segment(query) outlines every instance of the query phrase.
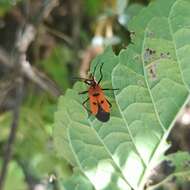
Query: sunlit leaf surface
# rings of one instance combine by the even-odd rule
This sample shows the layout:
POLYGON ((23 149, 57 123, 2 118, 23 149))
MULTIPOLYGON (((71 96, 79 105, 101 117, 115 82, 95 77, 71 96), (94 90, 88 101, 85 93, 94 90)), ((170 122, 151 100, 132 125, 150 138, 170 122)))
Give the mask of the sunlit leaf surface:
MULTIPOLYGON (((92 65, 92 72, 95 65, 104 62, 103 71, 104 75, 102 86, 118 88, 120 89, 113 94, 106 94, 111 98, 113 105, 113 112, 110 120, 106 123, 102 123, 96 120, 93 116, 89 117, 87 112, 82 105, 82 101, 85 100, 85 96, 79 96, 78 92, 88 88, 78 82, 72 90, 68 90, 64 97, 60 97, 58 109, 55 115, 55 133, 54 131, 55 142, 58 152, 74 166, 78 166, 81 172, 91 183, 93 188, 99 190, 127 190, 129 189, 142 190, 153 167, 159 163, 163 158, 163 154, 167 147, 166 138, 173 125, 177 114, 187 101, 188 99, 190 84, 190 20, 190 0, 159 0, 152 3, 149 7, 142 10, 130 23, 129 28, 133 33, 133 40, 134 44, 128 46, 127 50, 122 50, 118 56, 115 56, 111 49, 107 49, 104 54, 96 58, 92 65)), ((100 77, 97 71, 96 78, 100 77)))

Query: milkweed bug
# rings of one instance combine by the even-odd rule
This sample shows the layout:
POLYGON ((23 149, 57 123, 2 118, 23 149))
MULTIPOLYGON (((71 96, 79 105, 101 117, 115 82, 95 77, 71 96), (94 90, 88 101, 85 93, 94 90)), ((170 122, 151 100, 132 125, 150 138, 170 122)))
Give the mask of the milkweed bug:
POLYGON ((97 82, 96 80, 95 77, 95 72, 98 64, 95 66, 93 74, 92 73, 88 79, 84 78, 76 78, 81 80, 88 85, 89 85, 89 87, 87 91, 79 92, 80 95, 88 93, 88 98, 84 101, 82 105, 92 114, 96 117, 99 121, 106 122, 109 120, 110 116, 110 109, 112 106, 112 105, 106 97, 105 98, 104 91, 109 90, 119 90, 117 89, 101 88, 100 83, 103 78, 102 67, 103 67, 103 63, 101 63, 100 68, 100 78, 97 82), (90 105, 90 110, 84 105, 89 101, 90 105))

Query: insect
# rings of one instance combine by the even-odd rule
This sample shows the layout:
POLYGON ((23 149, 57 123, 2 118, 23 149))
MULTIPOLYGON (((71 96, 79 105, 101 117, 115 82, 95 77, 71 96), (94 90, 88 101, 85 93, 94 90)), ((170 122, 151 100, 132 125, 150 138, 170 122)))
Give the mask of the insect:
POLYGON ((93 72, 88 79, 84 78, 77 78, 81 80, 89 86, 88 90, 86 91, 79 92, 80 96, 82 94, 87 94, 88 92, 88 98, 84 101, 82 105, 92 114, 96 117, 99 121, 106 122, 109 120, 110 116, 110 110, 112 106, 112 105, 106 97, 105 98, 104 91, 109 90, 119 90, 117 89, 101 88, 100 83, 102 81, 103 77, 102 69, 103 65, 103 63, 101 63, 99 73, 100 71, 100 79, 97 81, 96 82, 95 75, 96 70, 98 63, 95 67, 93 72), (90 111, 85 104, 89 101, 90 107, 90 111))

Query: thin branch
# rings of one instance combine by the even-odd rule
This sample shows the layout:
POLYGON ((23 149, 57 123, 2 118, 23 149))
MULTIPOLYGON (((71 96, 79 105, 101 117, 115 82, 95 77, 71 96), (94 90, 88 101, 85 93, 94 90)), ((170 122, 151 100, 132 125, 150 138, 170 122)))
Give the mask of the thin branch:
POLYGON ((73 65, 73 75, 76 75, 79 67, 78 61, 79 63, 79 56, 78 51, 79 53, 79 49, 80 43, 79 45, 80 39, 81 22, 82 12, 82 2, 81 0, 75 1, 76 0, 71 0, 70 3, 71 7, 72 19, 72 33, 73 49, 74 56, 73 65))
MULTIPOLYGON (((19 66, 24 77, 25 77, 28 79, 33 82, 42 89, 50 94, 55 97, 58 97, 62 93, 61 91, 55 83, 46 75, 34 67, 32 67, 30 63, 26 60, 26 56, 25 53, 22 53, 22 57, 21 55, 19 62, 20 64, 19 66)), ((8 69, 12 70, 14 69, 14 65, 6 52, 1 48, 0 49, 0 64, 1 64, 8 69)), ((23 42, 20 42, 16 45, 19 46, 20 51, 22 52, 26 51, 26 50, 29 45, 29 41, 28 41, 26 36, 29 36, 30 40, 31 41, 32 41, 33 37, 29 35, 25 35, 25 36, 21 41, 23 42)), ((31 31, 32 34, 32 30, 31 29, 27 31, 31 31)), ((6 90, 5 92, 1 92, 3 93, 7 92, 6 90)))
POLYGON ((68 45, 73 46, 73 43, 71 38, 62 32, 59 31, 51 28, 45 25, 42 26, 48 31, 46 32, 48 32, 57 37, 64 40, 67 44, 68 42, 68 45))
MULTIPOLYGON (((22 100, 23 92, 23 74, 27 74, 28 75, 30 79, 35 76, 34 71, 27 60, 26 59, 26 53, 29 46, 34 39, 36 35, 36 30, 34 26, 30 24, 26 23, 25 25, 21 26, 17 37, 15 46, 14 63, 15 64, 11 65, 12 61, 9 59, 11 58, 7 59, 5 58, 9 56, 3 56, 6 55, 2 52, 0 52, 1 56, 1 62, 3 61, 5 66, 6 65, 10 65, 10 70, 12 70, 15 77, 15 83, 19 83, 16 86, 15 93, 16 91, 15 98, 15 103, 12 111, 13 117, 13 118, 8 139, 7 143, 5 147, 5 151, 2 165, 2 169, 0 173, 0 190, 2 190, 4 185, 8 167, 9 161, 11 160, 13 149, 14 142, 16 137, 16 132, 18 127, 19 121, 19 116, 20 108, 22 100)), ((43 1, 44 4, 43 9, 40 13, 42 16, 44 19, 57 4, 58 0, 51 0, 53 1, 47 0, 49 1, 43 1)), ((44 85, 40 79, 41 78, 35 78, 35 82, 47 89, 47 86, 44 85)))
POLYGON ((8 69, 12 67, 14 66, 10 64, 12 63, 10 62, 8 53, 2 48, 0 46, 0 66, 2 63, 3 66, 8 68, 8 69))
POLYGON ((29 62, 25 59, 26 60, 21 61, 21 67, 23 75, 36 84, 42 89, 46 91, 52 95, 52 96, 56 97, 60 96, 62 92, 60 90, 55 83, 51 80, 44 74, 31 66, 29 62))
POLYGON ((45 0, 44 1, 44 5, 43 14, 43 18, 46 19, 49 15, 53 9, 54 8, 59 5, 59 1, 57 0, 47 0, 49 1, 45 0))
POLYGON ((12 155, 12 151, 14 142, 15 141, 16 133, 18 127, 19 117, 19 112, 22 99, 22 87, 23 89, 22 79, 20 78, 18 82, 18 85, 16 91, 16 96, 15 105, 13 111, 13 118, 11 126, 10 133, 8 139, 8 141, 6 145, 5 150, 3 161, 2 168, 0 175, 0 190, 2 190, 4 184, 7 171, 8 164, 11 159, 12 155))

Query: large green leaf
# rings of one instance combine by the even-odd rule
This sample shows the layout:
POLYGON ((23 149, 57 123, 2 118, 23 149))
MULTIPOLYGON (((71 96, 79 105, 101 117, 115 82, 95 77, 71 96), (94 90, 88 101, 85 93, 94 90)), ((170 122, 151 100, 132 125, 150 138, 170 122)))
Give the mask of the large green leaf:
MULTIPOLYGON (((134 32, 133 44, 129 45, 127 49, 120 52, 119 56, 115 56, 109 49, 102 55, 94 60, 91 70, 92 71, 97 63, 104 62, 103 70, 104 76, 102 86, 118 88, 121 90, 115 91, 114 98, 112 94, 108 94, 112 99, 114 113, 111 113, 111 119, 106 123, 102 123, 96 120, 93 116, 89 117, 87 111, 83 108, 82 103, 85 97, 79 97, 78 92, 86 88, 81 84, 76 84, 72 90, 68 90, 65 96, 61 97, 59 101, 58 110, 55 115, 55 130, 54 134, 56 147, 59 152, 66 159, 74 166, 78 166, 83 173, 97 190, 125 190, 129 189, 142 190, 152 170, 160 161, 164 159, 163 153, 167 147, 166 139, 175 121, 177 114, 189 99, 189 91, 190 81, 189 76, 190 64, 187 63, 190 58, 190 19, 190 0, 159 0, 152 3, 149 7, 142 10, 138 16, 134 17, 129 26, 129 29, 134 32)), ((96 73, 96 79, 100 75, 96 73)))
POLYGON ((67 180, 63 180, 62 182, 64 189, 65 190, 94 190, 92 185, 91 184, 88 179, 81 174, 80 171, 75 171, 73 175, 68 179, 67 180))

